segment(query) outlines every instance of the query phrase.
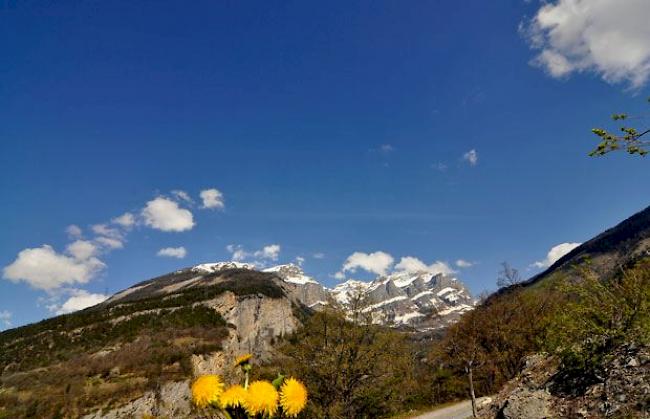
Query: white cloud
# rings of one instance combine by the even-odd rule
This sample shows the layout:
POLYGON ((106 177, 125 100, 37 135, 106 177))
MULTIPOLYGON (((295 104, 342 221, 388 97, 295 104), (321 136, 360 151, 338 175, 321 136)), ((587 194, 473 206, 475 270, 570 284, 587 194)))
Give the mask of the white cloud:
POLYGON ((312 257, 315 259, 323 259, 325 258, 325 254, 321 252, 317 252, 312 255, 312 257))
POLYGON ((225 247, 232 255, 231 258, 234 261, 242 261, 246 259, 249 255, 243 248, 241 245, 237 245, 231 244, 225 247))
POLYGON ((334 276, 338 279, 343 276, 345 272, 355 273, 358 269, 362 269, 368 272, 380 275, 386 275, 388 271, 394 262, 394 258, 389 254, 381 251, 371 253, 355 252, 348 257, 343 265, 342 270, 334 276))
POLYGON ((304 262, 305 262, 305 258, 300 256, 297 256, 295 259, 296 264, 299 266, 303 266, 304 262))
POLYGON ((423 271, 428 271, 428 266, 418 258, 408 256, 406 257, 402 257, 399 263, 396 265, 396 269, 400 271, 416 272, 423 271))
POLYGON ((38 248, 29 248, 21 251, 14 262, 3 268, 3 277, 14 282, 23 281, 38 289, 49 290, 54 289, 66 284, 86 283, 104 268, 105 264, 94 256, 81 260, 58 253, 49 245, 44 245, 38 248))
POLYGON ((471 166, 475 166, 478 162, 478 154, 476 150, 474 148, 463 154, 463 160, 467 161, 471 166))
POLYGON ((174 190, 170 192, 173 196, 179 200, 182 200, 190 204, 194 204, 194 200, 190 197, 188 193, 182 190, 174 190))
POLYGON ((111 221, 112 223, 117 224, 127 229, 131 228, 135 223, 135 219, 134 215, 128 212, 118 217, 113 218, 111 221))
POLYGON ((109 296, 103 294, 89 293, 88 291, 81 289, 70 289, 72 290, 67 290, 73 294, 61 305, 55 304, 49 305, 48 309, 58 315, 65 314, 77 311, 99 304, 109 298, 109 296))
POLYGON ((6 310, 2 310, 4 311, 0 311, 0 321, 4 327, 11 327, 12 325, 12 320, 13 314, 6 310))
POLYGON ((564 77, 576 72, 593 72, 609 83, 627 82, 632 88, 639 88, 645 84, 650 76, 650 26, 647 21, 650 14, 650 2, 645 0, 555 0, 543 4, 531 21, 521 25, 521 29, 533 48, 540 51, 533 63, 543 68, 553 77, 564 77))
POLYGON ((455 261, 456 266, 460 268, 468 268, 473 266, 475 264, 472 262, 461 259, 459 259, 455 261))
POLYGON ((401 258, 399 263, 394 267, 398 271, 402 271, 415 273, 418 272, 429 272, 433 274, 437 274, 441 273, 446 275, 455 273, 454 271, 447 263, 440 261, 436 261, 429 266, 419 259, 411 256, 407 256, 401 258))
POLYGON ((273 244, 265 246, 260 250, 254 252, 254 256, 258 258, 271 260, 273 261, 277 261, 282 247, 278 244, 273 244))
POLYGON ((78 260, 86 260, 92 257, 97 255, 98 249, 96 245, 89 241, 83 240, 77 240, 72 243, 68 245, 66 249, 68 253, 78 260))
POLYGON ((150 227, 159 230, 167 232, 178 232, 192 229, 195 225, 192 214, 189 210, 179 207, 178 203, 169 199, 162 197, 158 197, 148 202, 142 212, 145 224, 150 227))
POLYGON ((269 261, 277 261, 282 247, 278 244, 272 244, 265 246, 259 250, 251 252, 246 251, 243 246, 239 245, 231 244, 225 247, 232 255, 231 257, 233 261, 242 261, 253 258, 259 259, 254 263, 257 265, 263 266, 269 261))
POLYGON ((177 248, 169 247, 161 249, 157 252, 157 256, 166 257, 171 257, 181 259, 185 257, 187 253, 186 249, 185 248, 181 246, 182 247, 175 247, 177 248))
POLYGON ((380 146, 380 151, 384 153, 389 153, 395 150, 395 148, 390 144, 384 144, 380 146))
POLYGON ((541 261, 533 262, 532 266, 539 268, 545 268, 549 267, 562 257, 577 247, 581 245, 581 243, 572 243, 568 242, 566 243, 562 243, 555 246, 550 249, 545 259, 541 261))
POLYGON ((109 237, 117 239, 121 239, 123 235, 118 229, 109 227, 105 224, 98 224, 91 226, 93 232, 98 235, 109 237))
POLYGON ((73 224, 66 227, 66 232, 69 238, 73 239, 77 239, 82 237, 82 229, 78 226, 73 224))
POLYGON ((203 203, 202 208, 213 209, 222 209, 225 207, 223 194, 218 190, 213 188, 211 189, 203 190, 199 193, 203 203))
POLYGON ((123 248, 124 243, 120 240, 115 238, 99 236, 94 239, 96 242, 109 249, 116 249, 123 248))

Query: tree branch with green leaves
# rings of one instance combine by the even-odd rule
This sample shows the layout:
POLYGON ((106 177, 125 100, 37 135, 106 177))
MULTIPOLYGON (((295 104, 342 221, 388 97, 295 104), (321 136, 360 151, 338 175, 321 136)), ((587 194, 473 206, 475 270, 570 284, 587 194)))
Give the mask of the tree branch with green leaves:
MULTIPOLYGON (((648 148, 650 148, 650 129, 641 130, 627 126, 620 126, 621 134, 611 132, 601 128, 593 128, 592 132, 599 137, 600 141, 596 148, 589 153, 590 156, 602 156, 613 151, 624 150, 633 155, 637 154, 641 156, 645 156, 649 153, 648 148)), ((639 119, 643 117, 632 117, 624 113, 611 115, 614 121, 627 121, 633 119, 639 119)))

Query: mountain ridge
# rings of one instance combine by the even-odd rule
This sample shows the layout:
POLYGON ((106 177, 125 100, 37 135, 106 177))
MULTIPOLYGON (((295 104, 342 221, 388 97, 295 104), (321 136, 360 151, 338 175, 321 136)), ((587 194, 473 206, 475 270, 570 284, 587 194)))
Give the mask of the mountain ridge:
POLYGON ((318 310, 328 306, 335 306, 347 311, 351 311, 350 300, 353 294, 357 294, 366 306, 363 311, 370 314, 375 323, 394 326, 411 326, 420 330, 444 327, 455 320, 459 315, 473 307, 475 303, 469 291, 461 281, 452 276, 424 271, 414 272, 403 271, 379 276, 370 282, 351 279, 329 289, 307 274, 300 266, 290 263, 263 268, 259 268, 252 264, 232 261, 223 261, 200 264, 180 269, 170 273, 137 283, 131 287, 118 292, 96 307, 105 307, 127 301, 131 301, 190 288, 209 286, 212 276, 219 274, 227 276, 229 271, 254 272, 276 276, 286 284, 285 291, 293 298, 307 308, 318 310))
POLYGON ((563 256, 542 272, 525 281, 523 285, 528 286, 539 284, 559 273, 571 274, 572 268, 588 260, 590 268, 594 269, 597 273, 605 277, 611 275, 612 271, 611 267, 620 267, 628 265, 643 256, 650 256, 650 205, 642 210, 625 219, 585 242, 563 256))

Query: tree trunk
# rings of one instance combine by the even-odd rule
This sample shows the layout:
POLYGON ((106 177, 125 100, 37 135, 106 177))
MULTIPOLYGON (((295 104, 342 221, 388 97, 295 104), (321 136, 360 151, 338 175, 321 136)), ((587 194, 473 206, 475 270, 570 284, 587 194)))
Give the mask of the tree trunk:
POLYGON ((468 372, 468 377, 470 389, 471 402, 472 406, 472 411, 473 417, 477 417, 477 410, 475 393, 474 389, 473 376, 473 370, 471 366, 468 366, 467 370, 468 372))

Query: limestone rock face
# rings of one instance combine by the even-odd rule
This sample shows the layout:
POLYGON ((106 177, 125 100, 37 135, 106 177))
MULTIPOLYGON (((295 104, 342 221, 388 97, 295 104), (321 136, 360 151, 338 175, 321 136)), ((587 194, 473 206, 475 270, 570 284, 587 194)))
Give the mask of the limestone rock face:
POLYGON ((191 414, 191 397, 189 385, 189 381, 182 381, 163 384, 159 392, 150 391, 140 398, 116 409, 105 412, 101 411, 84 416, 84 419, 109 419, 140 418, 148 416, 158 417, 181 418, 189 418, 191 414))
POLYGON ((235 327, 224 347, 224 355, 233 357, 243 353, 251 353, 258 358, 265 359, 272 350, 272 342, 274 338, 290 334, 299 327, 299 322, 293 314, 292 303, 290 299, 286 298, 273 299, 262 295, 238 297, 231 293, 226 293, 216 299, 209 302, 208 305, 220 313, 227 322, 235 327))

